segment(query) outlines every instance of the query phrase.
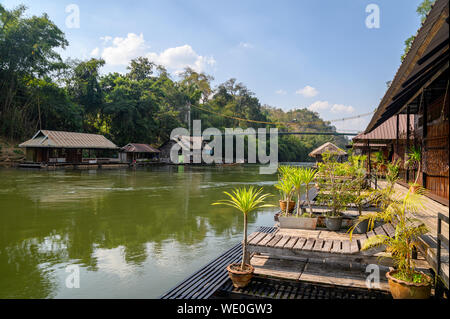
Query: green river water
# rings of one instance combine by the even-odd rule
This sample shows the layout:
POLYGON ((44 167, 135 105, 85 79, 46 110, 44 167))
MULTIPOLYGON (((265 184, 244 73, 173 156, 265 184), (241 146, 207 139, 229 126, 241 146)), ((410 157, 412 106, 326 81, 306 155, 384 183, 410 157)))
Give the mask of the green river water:
MULTIPOLYGON (((265 191, 275 195, 270 199, 273 204, 277 203, 278 197, 274 186, 276 175, 261 175, 257 166, 232 167, 228 168, 163 166, 139 169, 79 171, 48 171, 12 169, 0 169, 0 298, 157 298, 180 281, 241 240, 243 229, 243 216, 229 207, 211 206, 212 202, 224 198, 223 191, 228 191, 237 186, 252 185, 264 187, 265 191), (66 288, 66 280, 70 273, 65 270, 68 265, 79 265, 80 288, 66 288)), ((272 226, 275 208, 268 208, 249 215, 249 234, 259 226, 272 226)))

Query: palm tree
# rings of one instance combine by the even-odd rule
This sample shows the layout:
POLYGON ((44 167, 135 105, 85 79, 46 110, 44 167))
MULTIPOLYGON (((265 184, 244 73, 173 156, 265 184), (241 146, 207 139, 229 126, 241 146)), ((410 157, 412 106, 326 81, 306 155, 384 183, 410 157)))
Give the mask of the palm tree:
POLYGON ((284 177, 284 178, 279 180, 277 184, 273 185, 280 191, 280 193, 283 199, 283 201, 286 201, 286 207, 285 214, 288 215, 289 213, 289 208, 292 197, 292 195, 294 188, 293 184, 290 178, 284 177))
POLYGON ((241 266, 241 270, 244 271, 247 257, 247 217, 249 213, 255 210, 266 207, 273 207, 274 205, 263 203, 271 194, 261 194, 263 190, 262 188, 256 190, 252 185, 248 188, 244 187, 235 189, 231 193, 225 192, 223 193, 229 197, 229 199, 221 200, 212 204, 213 205, 224 205, 235 208, 243 213, 244 217, 244 229, 243 250, 241 266))
POLYGON ((408 159, 405 164, 408 166, 412 165, 417 164, 418 166, 416 177, 414 184, 414 185, 418 185, 418 181, 419 175, 421 168, 421 151, 420 147, 413 146, 408 154, 408 159))
POLYGON ((369 238, 361 249, 364 250, 382 245, 386 245, 386 249, 390 252, 402 280, 413 282, 416 274, 415 269, 415 265, 412 259, 412 253, 413 247, 417 245, 419 236, 427 232, 427 227, 419 220, 412 216, 424 207, 422 201, 423 195, 423 191, 413 192, 409 190, 403 199, 397 199, 391 202, 384 211, 377 213, 385 220, 397 220, 397 223, 394 237, 379 235, 369 238))

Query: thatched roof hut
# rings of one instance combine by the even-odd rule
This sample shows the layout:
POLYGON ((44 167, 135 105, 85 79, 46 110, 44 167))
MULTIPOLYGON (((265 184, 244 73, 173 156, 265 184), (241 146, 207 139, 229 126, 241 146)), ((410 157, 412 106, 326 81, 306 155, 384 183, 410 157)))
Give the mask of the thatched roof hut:
POLYGON ((345 151, 338 147, 334 144, 330 142, 327 142, 309 153, 309 156, 315 158, 317 163, 322 161, 322 154, 326 153, 327 152, 333 153, 338 155, 338 161, 345 161, 347 158, 347 154, 345 151))

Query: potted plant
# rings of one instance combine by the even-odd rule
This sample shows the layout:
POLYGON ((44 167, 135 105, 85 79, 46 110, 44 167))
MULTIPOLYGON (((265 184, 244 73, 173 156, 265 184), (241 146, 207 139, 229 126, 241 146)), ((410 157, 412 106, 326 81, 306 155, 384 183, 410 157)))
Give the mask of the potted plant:
POLYGON ((316 170, 301 167, 297 167, 292 169, 289 178, 296 192, 297 196, 297 210, 295 216, 280 216, 278 219, 280 223, 280 228, 308 229, 312 230, 316 229, 317 223, 318 218, 314 214, 311 207, 308 194, 310 187, 310 185, 315 178, 316 170), (302 193, 306 192, 306 200, 310 209, 309 213, 303 211, 303 207, 301 207, 301 202, 300 200, 302 193))
POLYGON ((417 191, 417 190, 420 186, 420 184, 418 184, 418 180, 421 168, 421 151, 420 147, 413 146, 408 154, 408 159, 405 163, 406 167, 412 167, 417 166, 417 171, 415 181, 412 183, 410 183, 410 190, 413 192, 417 191))
POLYGON ((397 223, 394 237, 390 237, 385 235, 379 235, 369 238, 363 245, 362 250, 366 250, 373 247, 384 245, 394 261, 395 269, 385 274, 388 279, 391 293, 394 299, 424 299, 429 298, 431 293, 432 281, 430 277, 422 272, 416 271, 414 261, 412 257, 414 246, 416 246, 420 235, 424 234, 428 231, 425 225, 413 217, 409 217, 408 213, 413 214, 418 212, 419 208, 423 208, 422 203, 423 192, 419 189, 416 193, 409 190, 403 199, 392 201, 382 213, 386 218, 395 219, 397 223))
POLYGON ((321 205, 329 206, 330 210, 326 212, 325 224, 328 230, 335 231, 339 230, 342 227, 343 213, 351 199, 349 195, 349 184, 352 180, 347 176, 349 163, 337 163, 337 154, 327 152, 322 155, 323 159, 323 163, 320 163, 319 168, 322 177, 320 180, 320 191, 318 196, 318 200, 321 205))
POLYGON ((281 209, 281 213, 280 215, 284 214, 287 215, 293 211, 295 207, 295 202, 292 198, 294 190, 294 188, 292 182, 289 178, 284 177, 284 178, 279 180, 277 184, 275 184, 275 187, 279 190, 281 198, 279 201, 280 211, 281 209))
POLYGON ((263 188, 255 189, 252 185, 248 188, 244 187, 235 189, 231 193, 225 192, 223 193, 230 199, 220 200, 211 205, 226 205, 235 208, 244 214, 244 232, 242 246, 243 246, 242 253, 242 259, 241 263, 231 264, 227 266, 227 269, 229 276, 233 283, 234 287, 239 288, 245 287, 250 281, 253 275, 254 269, 249 260, 247 252, 247 222, 248 214, 258 209, 266 207, 273 207, 273 205, 263 203, 271 194, 262 194, 263 188))

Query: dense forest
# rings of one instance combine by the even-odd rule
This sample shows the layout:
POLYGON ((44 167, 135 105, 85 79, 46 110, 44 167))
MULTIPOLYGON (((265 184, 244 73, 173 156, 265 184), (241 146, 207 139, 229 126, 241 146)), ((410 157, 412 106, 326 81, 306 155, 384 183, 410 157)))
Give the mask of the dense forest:
MULTIPOLYGON (((102 134, 121 146, 129 142, 146 143, 158 146, 168 139, 172 130, 177 127, 187 127, 187 113, 191 109, 191 119, 201 119, 203 128, 212 127, 220 128, 273 127, 273 124, 248 122, 243 119, 265 122, 288 122, 289 125, 276 124, 280 131, 319 131, 334 132, 335 128, 321 119, 318 114, 304 108, 287 112, 261 104, 257 97, 245 85, 233 79, 213 87, 214 77, 187 68, 175 78, 164 67, 142 57, 130 61, 126 74, 114 73, 102 74, 101 69, 105 62, 99 58, 82 61, 71 59, 63 60, 58 52, 69 45, 64 34, 46 15, 26 17, 24 5, 10 10, 0 5, 0 136, 13 141, 20 141, 29 138, 39 129, 59 130, 102 134)), ((311 160, 307 154, 314 148, 330 140, 343 147, 348 141, 343 137, 313 135, 307 136, 282 135, 279 140, 279 160, 284 161, 300 161, 311 160)))

